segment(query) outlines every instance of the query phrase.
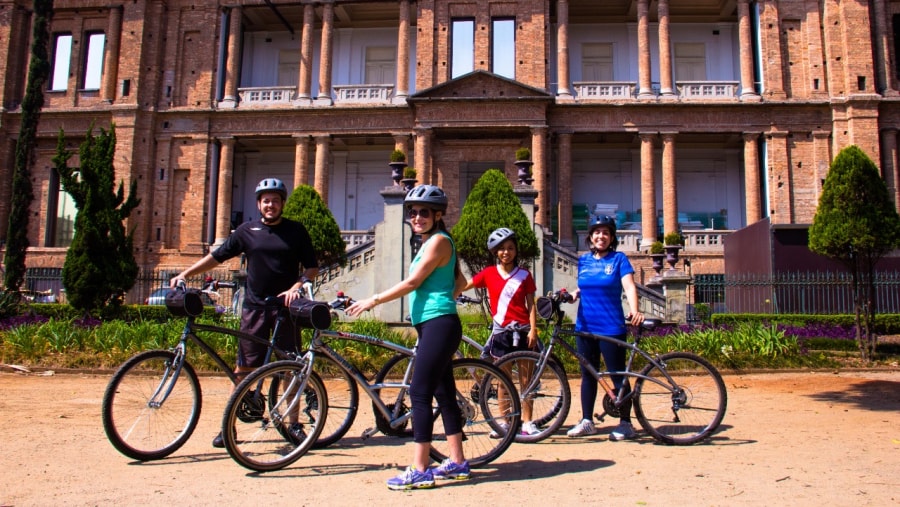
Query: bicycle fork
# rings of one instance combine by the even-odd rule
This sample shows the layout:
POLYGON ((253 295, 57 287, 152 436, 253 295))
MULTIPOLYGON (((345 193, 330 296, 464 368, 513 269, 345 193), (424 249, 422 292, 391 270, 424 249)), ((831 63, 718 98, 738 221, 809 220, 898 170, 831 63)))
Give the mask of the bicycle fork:
POLYGON ((147 404, 148 408, 157 409, 161 407, 172 391, 177 381, 182 369, 185 359, 184 340, 174 350, 175 357, 171 362, 167 364, 159 384, 148 400, 147 404))

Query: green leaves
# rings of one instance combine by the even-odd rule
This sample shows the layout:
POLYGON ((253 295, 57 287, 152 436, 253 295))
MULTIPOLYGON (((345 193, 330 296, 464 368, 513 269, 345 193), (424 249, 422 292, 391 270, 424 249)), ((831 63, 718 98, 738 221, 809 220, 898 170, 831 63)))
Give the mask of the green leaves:
POLYGON ((535 235, 510 182, 499 169, 488 169, 476 183, 463 206, 459 222, 451 230, 460 258, 469 268, 473 274, 495 263, 493 256, 487 249, 487 238, 492 231, 501 227, 512 229, 516 233, 518 244, 518 255, 520 263, 530 264, 540 253, 535 235))
POLYGON ((283 217, 300 222, 307 230, 312 240, 320 267, 330 266, 334 264, 345 265, 347 261, 346 250, 346 244, 342 237, 340 229, 331 212, 321 197, 311 185, 300 185, 291 193, 284 207, 283 217))

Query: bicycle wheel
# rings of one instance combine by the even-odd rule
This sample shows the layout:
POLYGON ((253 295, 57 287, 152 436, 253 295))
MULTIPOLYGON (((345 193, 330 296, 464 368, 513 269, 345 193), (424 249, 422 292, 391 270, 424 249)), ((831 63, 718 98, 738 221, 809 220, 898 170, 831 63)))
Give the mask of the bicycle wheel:
MULTIPOLYGON (((398 353, 388 360, 374 378, 373 383, 377 385, 384 385, 386 382, 394 386, 376 388, 376 393, 381 401, 391 410, 395 409, 396 400, 400 398, 401 390, 406 388, 402 383, 412 356, 398 353)), ((410 428, 411 420, 406 421, 397 427, 391 427, 390 423, 381 413, 373 401, 373 409, 378 430, 385 435, 403 437, 412 437, 412 432, 410 428)), ((401 407, 395 412, 398 417, 407 413, 411 410, 408 404, 408 398, 404 396, 405 401, 401 402, 401 407)))
MULTIPOLYGON (((521 416, 519 396, 515 386, 506 374, 492 364, 478 359, 465 358, 453 360, 452 366, 457 390, 456 400, 462 412, 463 454, 472 467, 483 466, 497 459, 514 441, 521 416)), ((450 456, 450 447, 445 434, 443 421, 440 417, 435 420, 433 439, 430 456, 439 463, 450 456)))
POLYGON ((307 376, 303 371, 303 365, 295 361, 278 361, 259 368, 246 377, 233 392, 226 405, 222 426, 225 446, 230 456, 241 465, 254 471, 269 471, 278 470, 296 461, 306 453, 315 442, 321 432, 328 408, 327 392, 318 375, 314 372, 307 376), (257 393, 267 393, 267 402, 257 405, 259 412, 247 418, 245 397, 253 397, 257 393))
POLYGON ((681 445, 697 443, 709 437, 720 424, 725 414, 727 399, 726 389, 720 373, 706 360, 694 354, 686 352, 672 352, 661 356, 658 360, 660 366, 649 364, 640 373, 653 380, 638 378, 635 383, 634 411, 640 425, 653 437, 663 443, 681 445), (665 369, 677 385, 672 386, 660 368, 665 369))
POLYGON ((312 449, 324 448, 338 441, 348 432, 355 420, 359 406, 359 392, 357 384, 351 375, 341 368, 330 358, 321 354, 315 356, 314 369, 325 384, 328 396, 328 411, 327 416, 322 424, 323 428, 312 449))
POLYGON ((545 439, 557 432, 565 421, 570 408, 571 394, 567 376, 564 369, 555 357, 551 357, 542 372, 535 388, 526 392, 542 354, 530 351, 518 351, 505 355, 495 365, 508 374, 519 392, 523 412, 522 421, 531 420, 540 432, 534 435, 517 434, 515 440, 519 442, 535 443, 545 439))
POLYGON ((114 373, 104 393, 102 404, 102 419, 105 432, 112 445, 121 453, 136 460, 145 461, 164 458, 181 447, 191 435, 199 419, 202 401, 201 390, 197 375, 189 363, 183 361, 179 374, 175 377, 175 352, 164 350, 154 350, 138 354, 129 359, 114 373))

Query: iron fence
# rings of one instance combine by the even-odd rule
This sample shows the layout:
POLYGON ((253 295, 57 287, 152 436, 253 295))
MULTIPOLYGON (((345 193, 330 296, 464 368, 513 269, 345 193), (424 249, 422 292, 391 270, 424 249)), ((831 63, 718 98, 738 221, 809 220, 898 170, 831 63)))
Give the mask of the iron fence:
MULTIPOLYGON (((693 304, 706 304, 711 313, 761 313, 784 314, 846 314, 855 312, 851 274, 843 272, 781 272, 772 274, 696 275, 693 281, 693 304)), ((900 313, 900 273, 892 270, 874 274, 875 304, 877 313, 900 313)))

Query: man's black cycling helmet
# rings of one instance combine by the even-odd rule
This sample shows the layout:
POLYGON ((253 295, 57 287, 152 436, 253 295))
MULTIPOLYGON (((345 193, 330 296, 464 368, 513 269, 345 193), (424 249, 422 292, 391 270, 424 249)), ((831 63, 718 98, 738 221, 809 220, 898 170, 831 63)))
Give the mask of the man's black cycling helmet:
POLYGON ((448 205, 448 198, 442 189, 436 186, 424 184, 415 187, 407 193, 404 202, 405 207, 409 207, 415 204, 426 206, 433 210, 445 212, 448 205))
POLYGON ((260 181, 256 188, 255 193, 258 201, 262 193, 269 192, 276 192, 281 194, 283 200, 287 200, 287 190, 285 185, 280 179, 274 178, 267 178, 260 181))
POLYGON ((507 240, 516 238, 515 232, 507 228, 499 228, 490 233, 487 242, 487 248, 492 252, 507 240))
POLYGON ((592 218, 589 225, 588 234, 586 241, 587 245, 591 246, 591 241, 590 236, 598 227, 605 227, 609 229, 611 237, 609 250, 615 250, 619 243, 617 236, 617 229, 615 219, 607 215, 599 215, 592 218))

